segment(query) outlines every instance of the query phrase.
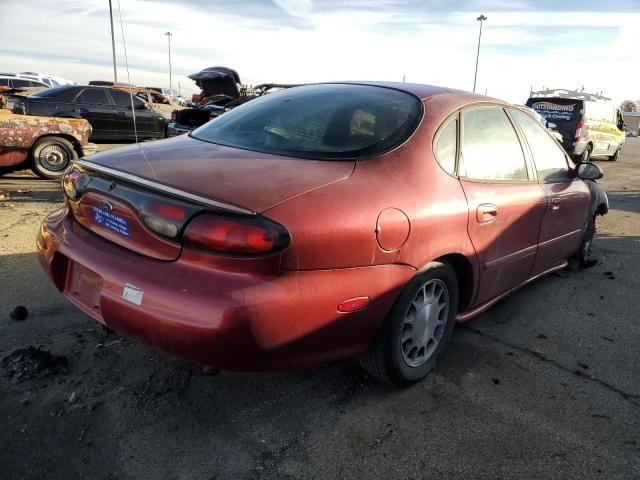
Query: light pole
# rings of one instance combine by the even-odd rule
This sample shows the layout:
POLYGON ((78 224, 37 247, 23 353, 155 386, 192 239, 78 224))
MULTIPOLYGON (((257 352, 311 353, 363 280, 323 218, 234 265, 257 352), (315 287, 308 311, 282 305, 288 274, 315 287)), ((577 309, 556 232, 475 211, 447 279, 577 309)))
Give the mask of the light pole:
POLYGON ((172 88, 172 78, 171 57, 171 41, 172 33, 170 32, 166 32, 165 34, 168 38, 168 47, 169 67, 169 86, 171 90, 172 88))
POLYGON ((117 83, 117 79, 116 56, 115 46, 114 33, 113 21, 112 8, 112 4, 111 0, 109 0, 109 8, 110 18, 111 34, 112 44, 113 60, 114 82, 115 83, 117 83))
POLYGON ((475 71, 473 92, 475 93, 476 89, 476 84, 478 68, 481 39, 482 29, 483 22, 487 20, 487 16, 481 15, 476 20, 480 22, 480 27, 478 43, 477 54, 475 71))

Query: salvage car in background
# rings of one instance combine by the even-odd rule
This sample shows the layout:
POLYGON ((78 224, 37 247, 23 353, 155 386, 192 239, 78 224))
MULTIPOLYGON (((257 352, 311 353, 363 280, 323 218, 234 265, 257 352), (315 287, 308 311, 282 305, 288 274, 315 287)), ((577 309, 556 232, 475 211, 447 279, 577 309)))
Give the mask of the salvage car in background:
POLYGON ((548 123, 553 123, 562 138, 561 142, 565 151, 575 158, 586 163, 592 155, 608 156, 610 160, 616 161, 625 142, 624 121, 620 111, 611 99, 598 95, 560 89, 532 92, 526 105, 545 117, 548 123))
POLYGON ((118 89, 96 86, 77 86, 73 85, 47 89, 26 97, 16 98, 9 101, 7 105, 14 113, 32 115, 77 118, 83 118, 90 122, 93 129, 91 140, 126 140, 164 138, 168 121, 164 116, 148 107, 145 103, 134 97, 133 102, 130 95, 118 89))
POLYGON ((4 87, 15 88, 35 88, 42 89, 49 88, 49 85, 39 81, 31 79, 27 79, 14 76, 4 75, 0 75, 0 86, 4 87))
POLYGON ((153 87, 146 87, 146 89, 151 90, 164 96, 168 98, 171 102, 181 106, 185 106, 187 102, 183 96, 179 94, 179 92, 174 89, 169 88, 153 87))
POLYGON ((199 94, 194 94, 192 98, 193 107, 174 111, 171 116, 171 122, 167 129, 167 136, 174 136, 187 133, 226 112, 249 101, 274 91, 299 85, 285 84, 261 84, 254 87, 242 87, 239 75, 235 70, 225 67, 208 67, 187 77, 192 79, 201 90, 199 94))
POLYGON ((131 87, 117 86, 113 88, 122 91, 128 94, 133 93, 135 97, 146 104, 151 109, 156 111, 168 119, 170 120, 172 113, 177 107, 166 96, 151 89, 140 87, 131 87))
POLYGON ((65 85, 77 85, 77 82, 72 81, 64 78, 44 73, 32 72, 19 72, 21 73, 15 74, 17 77, 29 79, 38 81, 47 85, 47 87, 55 87, 65 85))
POLYGON ((512 291, 546 274, 566 267, 569 256, 581 257, 591 241, 594 215, 605 207, 592 204, 588 182, 603 176, 595 164, 574 165, 538 121, 520 109, 488 97, 436 87, 401 83, 334 83, 292 88, 259 98, 230 111, 186 136, 122 148, 77 161, 63 179, 67 205, 44 219, 37 240, 41 263, 59 290, 78 308, 110 328, 181 356, 219 369, 262 370, 310 365, 358 354, 369 373, 395 385, 418 381, 431 370, 448 343, 455 322, 473 318, 512 291))
POLYGON ((40 177, 49 179, 61 177, 73 159, 91 154, 95 151, 96 145, 88 142, 91 131, 91 126, 86 120, 20 115, 15 114, 5 109, 0 109, 0 174, 21 168, 29 167, 40 177))
MULTIPOLYGON (((7 108, 7 104, 12 97, 19 97, 28 96, 41 91, 44 87, 22 87, 16 88, 5 86, 0 86, 0 108, 7 108)), ((13 101, 10 102, 13 104, 13 101)))

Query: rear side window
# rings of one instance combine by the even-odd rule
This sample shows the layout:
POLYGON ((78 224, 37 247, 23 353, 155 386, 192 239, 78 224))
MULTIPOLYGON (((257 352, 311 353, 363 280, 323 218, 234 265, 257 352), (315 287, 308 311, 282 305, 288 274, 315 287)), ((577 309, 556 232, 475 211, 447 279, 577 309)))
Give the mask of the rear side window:
POLYGON ((80 103, 91 104, 108 105, 109 103, 105 91, 100 89, 86 89, 77 97, 76 102, 80 103))
POLYGON ((61 101, 71 101, 77 94, 80 89, 81 88, 69 86, 63 86, 59 87, 55 87, 42 90, 35 93, 31 95, 32 97, 43 98, 50 98, 61 101))
POLYGON ((589 120, 599 121, 600 122, 615 123, 615 108, 614 104, 610 102, 600 101, 586 101, 586 114, 589 120))
POLYGON ((0 86, 8 86, 9 84, 9 79, 4 78, 0 78, 0 86))
POLYGON ((451 175, 455 175, 455 167, 457 148, 457 118, 449 121, 446 125, 440 132, 437 138, 434 152, 437 160, 440 165, 445 171, 451 175))
POLYGON ((527 181, 528 177, 526 165, 522 147, 515 131, 505 111, 499 107, 480 107, 464 111, 462 115, 463 135, 462 139, 460 175, 472 179, 502 181, 527 181))
POLYGON ((320 159, 356 158, 379 154, 398 145, 408 138, 418 125, 422 114, 422 103, 417 97, 401 91, 383 87, 347 84, 323 84, 287 89, 258 98, 232 110, 194 131, 192 136, 197 139, 244 149, 301 158, 320 159))
POLYGON ((17 88, 36 87, 43 86, 38 83, 29 80, 21 79, 13 79, 12 81, 13 87, 17 88))
POLYGON ((524 134, 531 150, 539 179, 543 181, 567 180, 568 176, 568 166, 564 152, 549 135, 540 124, 528 115, 521 111, 517 110, 510 110, 524 134))

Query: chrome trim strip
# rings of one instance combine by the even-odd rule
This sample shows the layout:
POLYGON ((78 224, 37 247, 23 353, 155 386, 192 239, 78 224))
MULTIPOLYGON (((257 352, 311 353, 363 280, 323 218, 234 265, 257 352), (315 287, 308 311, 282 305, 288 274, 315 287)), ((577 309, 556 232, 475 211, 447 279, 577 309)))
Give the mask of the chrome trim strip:
POLYGON ((235 213, 256 216, 256 212, 232 205, 221 202, 202 196, 177 189, 158 182, 153 181, 115 169, 107 167, 85 160, 74 160, 74 164, 96 171, 108 174, 121 179, 125 180, 184 199, 192 201, 219 209, 235 213))
POLYGON ((520 260, 526 257, 536 253, 538 247, 537 245, 533 245, 523 249, 519 251, 513 252, 497 259, 492 260, 485 263, 485 270, 490 270, 507 264, 516 261, 520 260))
POLYGON ((557 241, 565 240, 569 237, 579 235, 583 233, 583 230, 575 230, 568 233, 550 239, 543 242, 539 243, 539 247, 541 248, 545 248, 551 244, 557 241))

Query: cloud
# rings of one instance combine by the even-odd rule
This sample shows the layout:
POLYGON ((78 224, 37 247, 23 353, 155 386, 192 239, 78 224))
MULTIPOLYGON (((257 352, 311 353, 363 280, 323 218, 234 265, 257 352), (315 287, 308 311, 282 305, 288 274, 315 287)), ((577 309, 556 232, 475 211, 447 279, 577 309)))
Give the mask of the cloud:
MULTIPOLYGON (((132 83, 168 86, 167 30, 172 31, 173 82, 188 91, 194 84, 184 76, 211 65, 226 65, 238 70, 244 82, 257 83, 272 81, 293 83, 348 79, 400 81, 405 74, 408 81, 472 89, 478 33, 477 14, 484 13, 488 18, 483 31, 477 90, 515 102, 524 101, 531 87, 553 86, 571 88, 584 84, 587 90, 601 90, 617 98, 638 97, 635 67, 640 58, 639 45, 640 6, 637 1, 607 0, 607 11, 594 13, 601 1, 534 1, 470 0, 453 3, 447 0, 273 0, 218 1, 190 0, 185 2, 120 0, 132 83)), ((43 71, 83 81, 112 78, 111 47, 107 4, 104 0, 0 1, 3 28, 0 32, 0 54, 4 69, 43 71), (28 18, 29 22, 11 21, 28 18)), ((124 58, 117 12, 117 0, 114 0, 120 79, 124 78, 124 58)))

